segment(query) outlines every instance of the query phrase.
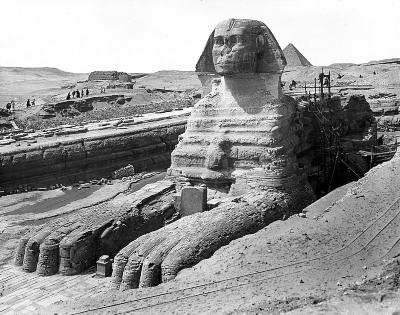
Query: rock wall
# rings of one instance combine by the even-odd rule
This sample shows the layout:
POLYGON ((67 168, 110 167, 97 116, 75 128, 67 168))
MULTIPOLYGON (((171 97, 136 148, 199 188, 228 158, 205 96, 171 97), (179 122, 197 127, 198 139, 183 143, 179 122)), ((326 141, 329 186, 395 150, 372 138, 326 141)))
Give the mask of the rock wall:
POLYGON ((369 164, 356 154, 360 150, 370 151, 372 146, 376 144, 377 136, 375 119, 368 103, 363 95, 353 95, 346 99, 334 97, 320 101, 317 106, 312 102, 299 98, 298 117, 302 127, 298 132, 300 139, 299 145, 296 149, 297 159, 308 175, 308 179, 317 195, 322 195, 329 190, 353 180, 347 176, 350 171, 351 177, 355 175, 342 163, 335 163, 338 156, 362 177, 369 168, 369 164), (339 144, 340 142, 340 152, 335 151, 339 144), (336 174, 342 175, 333 177, 334 168, 336 174))
MULTIPOLYGON (((131 102, 133 98, 133 95, 115 94, 110 95, 93 96, 85 98, 60 101, 56 103, 50 103, 43 105, 42 110, 47 113, 58 114, 65 116, 76 116, 84 112, 91 111, 95 107, 96 103, 107 103, 111 105, 118 104, 123 105, 127 102, 131 102)), ((141 104, 137 104, 134 100, 129 108, 131 112, 135 111, 131 114, 137 114, 152 113, 163 110, 168 111, 178 108, 191 107, 195 101, 192 97, 186 96, 170 100, 159 100, 141 104)), ((124 115, 127 112, 124 108, 124 115)))
POLYGON ((83 135, 72 139, 65 139, 55 142, 33 145, 29 147, 15 148, 5 153, 0 156, 0 185, 7 191, 18 185, 32 185, 33 187, 44 184, 64 183, 69 184, 81 180, 85 180, 110 175, 115 170, 129 164, 133 165, 137 171, 149 170, 168 166, 170 162, 170 154, 178 140, 178 136, 185 131, 186 120, 175 123, 167 123, 157 127, 139 130, 117 130, 114 135, 88 137, 83 135))
POLYGON ((371 108, 377 121, 379 130, 384 131, 399 130, 400 126, 400 113, 399 115, 400 100, 397 96, 388 94, 389 95, 384 95, 378 98, 375 98, 372 96, 369 97, 369 103, 371 104, 371 108))

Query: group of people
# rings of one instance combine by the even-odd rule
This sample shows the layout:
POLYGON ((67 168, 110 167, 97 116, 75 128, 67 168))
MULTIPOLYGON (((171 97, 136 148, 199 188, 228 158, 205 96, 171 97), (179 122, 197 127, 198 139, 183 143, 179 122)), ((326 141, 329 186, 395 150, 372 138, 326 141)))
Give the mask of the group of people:
POLYGON ((87 87, 85 92, 83 88, 81 91, 77 90, 72 91, 72 93, 70 92, 68 92, 66 99, 69 100, 71 99, 71 95, 73 99, 74 98, 82 98, 86 95, 87 96, 89 95, 89 91, 87 87))
POLYGON ((6 108, 9 112, 14 111, 15 111, 15 103, 13 99, 12 101, 6 104, 6 108))
POLYGON ((26 107, 28 108, 32 106, 35 106, 35 99, 32 99, 32 102, 29 98, 26 103, 26 107))
POLYGON ((104 87, 100 87, 100 94, 102 94, 106 92, 106 88, 104 87))
MULTIPOLYGON (((15 102, 16 101, 12 100, 10 102, 6 104, 6 110, 10 112, 10 113, 15 111, 15 102)), ((31 99, 27 99, 26 104, 26 108, 29 108, 36 105, 35 104, 36 101, 34 97, 31 101, 31 99)))

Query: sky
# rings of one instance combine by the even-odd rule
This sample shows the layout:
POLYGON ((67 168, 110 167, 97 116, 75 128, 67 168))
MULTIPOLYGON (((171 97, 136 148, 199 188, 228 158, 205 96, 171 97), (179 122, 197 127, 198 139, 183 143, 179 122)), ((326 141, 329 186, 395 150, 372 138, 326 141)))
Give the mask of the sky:
POLYGON ((160 70, 193 70, 210 34, 217 23, 228 18, 244 18, 260 20, 270 28, 282 49, 291 42, 314 65, 326 65, 339 62, 350 62, 359 63, 388 58, 400 57, 400 1, 396 0, 0 0, 0 66, 39 67, 53 67, 72 72, 88 72, 96 70, 113 70, 129 72, 154 72, 160 70))

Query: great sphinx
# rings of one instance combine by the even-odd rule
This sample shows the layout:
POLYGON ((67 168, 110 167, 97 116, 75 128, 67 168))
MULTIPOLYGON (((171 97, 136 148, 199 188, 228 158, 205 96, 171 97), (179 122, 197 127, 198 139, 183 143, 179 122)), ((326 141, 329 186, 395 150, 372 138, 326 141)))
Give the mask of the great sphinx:
POLYGON ((213 79, 211 92, 196 104, 188 121, 187 127, 172 155, 171 165, 167 176, 175 182, 178 190, 184 185, 205 185, 211 190, 237 198, 227 200, 215 209, 185 217, 163 228, 138 238, 119 252, 115 258, 113 274, 114 285, 123 289, 150 286, 173 279, 181 269, 190 266, 211 255, 217 249, 235 239, 258 230, 284 215, 297 212, 313 201, 314 195, 303 172, 298 167, 295 156, 295 151, 298 144, 295 102, 282 94, 280 78, 286 62, 278 43, 266 25, 259 21, 239 19, 229 19, 218 24, 210 36, 196 67, 196 71, 220 76, 213 79))
POLYGON ((247 234, 256 232, 276 220, 300 211, 314 200, 314 194, 303 171, 297 164, 296 153, 299 143, 298 130, 302 126, 298 123, 295 100, 282 94, 280 78, 285 65, 285 59, 278 43, 266 25, 259 21, 239 19, 229 19, 218 24, 210 36, 196 67, 201 78, 213 78, 209 93, 194 106, 185 131, 171 157, 172 161, 165 180, 132 194, 123 195, 108 203, 87 208, 47 223, 22 238, 16 252, 15 263, 28 272, 36 271, 42 275, 49 275, 59 272, 63 274, 75 274, 94 264, 97 257, 103 254, 114 256, 112 280, 113 286, 122 290, 131 288, 151 286, 173 279, 179 271, 209 257, 222 246, 247 234), (207 187, 211 196, 218 196, 222 202, 211 210, 185 216, 171 223, 166 218, 175 217, 179 209, 174 208, 174 195, 188 185, 207 187))

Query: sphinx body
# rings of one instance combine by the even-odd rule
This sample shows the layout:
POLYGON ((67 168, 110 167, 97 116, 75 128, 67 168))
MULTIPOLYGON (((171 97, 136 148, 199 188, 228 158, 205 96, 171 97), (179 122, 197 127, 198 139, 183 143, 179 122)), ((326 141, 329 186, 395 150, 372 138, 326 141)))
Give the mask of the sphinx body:
POLYGON ((133 288, 150 286, 173 279, 180 270, 210 256, 220 247, 241 236, 255 232, 284 215, 300 211, 314 200, 314 194, 304 175, 298 167, 295 157, 295 153, 298 142, 295 104, 293 100, 282 95, 280 79, 285 63, 282 51, 268 28, 261 22, 250 20, 231 20, 220 23, 211 35, 197 66, 197 71, 218 73, 221 77, 213 79, 211 92, 195 105, 186 130, 172 154, 168 177, 174 181, 178 190, 189 182, 193 185, 205 184, 208 188, 238 198, 231 199, 212 210, 185 217, 161 229, 139 238, 121 250, 115 258, 113 274, 113 285, 123 290, 133 288))
POLYGON ((224 188, 234 194, 242 194, 252 189, 267 190, 272 187, 284 188, 297 183, 301 176, 294 157, 294 150, 299 140, 295 134, 297 126, 294 121, 295 111, 294 103, 288 98, 282 95, 280 80, 285 61, 278 44, 269 30, 263 23, 251 20, 239 20, 231 19, 218 24, 197 66, 199 72, 210 71, 211 56, 215 71, 223 77, 214 80, 212 92, 196 104, 188 123, 186 131, 172 155, 172 162, 169 171, 170 176, 188 178, 195 182, 203 182, 218 189, 224 188))
MULTIPOLYGON (((197 103, 188 122, 186 131, 173 153, 169 175, 189 179, 195 182, 203 182, 218 189, 224 189, 235 195, 246 193, 252 189, 265 190, 272 188, 290 189, 290 185, 297 185, 302 176, 295 160, 295 150, 299 141, 295 131, 299 127, 295 122, 295 104, 291 99, 282 95, 280 80, 284 64, 282 52, 272 34, 263 23, 251 20, 238 20, 230 19, 219 24, 213 34, 212 56, 214 68, 222 77, 213 80, 212 92, 197 103)), ((210 62, 200 58, 197 71, 211 71, 207 67, 210 62)), ((209 47, 206 46, 205 59, 210 58, 209 47)))
POLYGON ((292 100, 282 96, 279 87, 279 77, 268 74, 246 74, 227 76, 215 80, 213 91, 202 100, 197 103, 188 122, 186 131, 172 154, 172 162, 168 174, 179 181, 180 177, 190 180, 195 183, 202 182, 211 187, 228 192, 234 195, 240 195, 254 189, 262 191, 273 188, 288 189, 302 179, 303 175, 298 168, 295 158, 295 150, 299 141, 295 130, 300 127, 295 123, 295 106, 292 100))

